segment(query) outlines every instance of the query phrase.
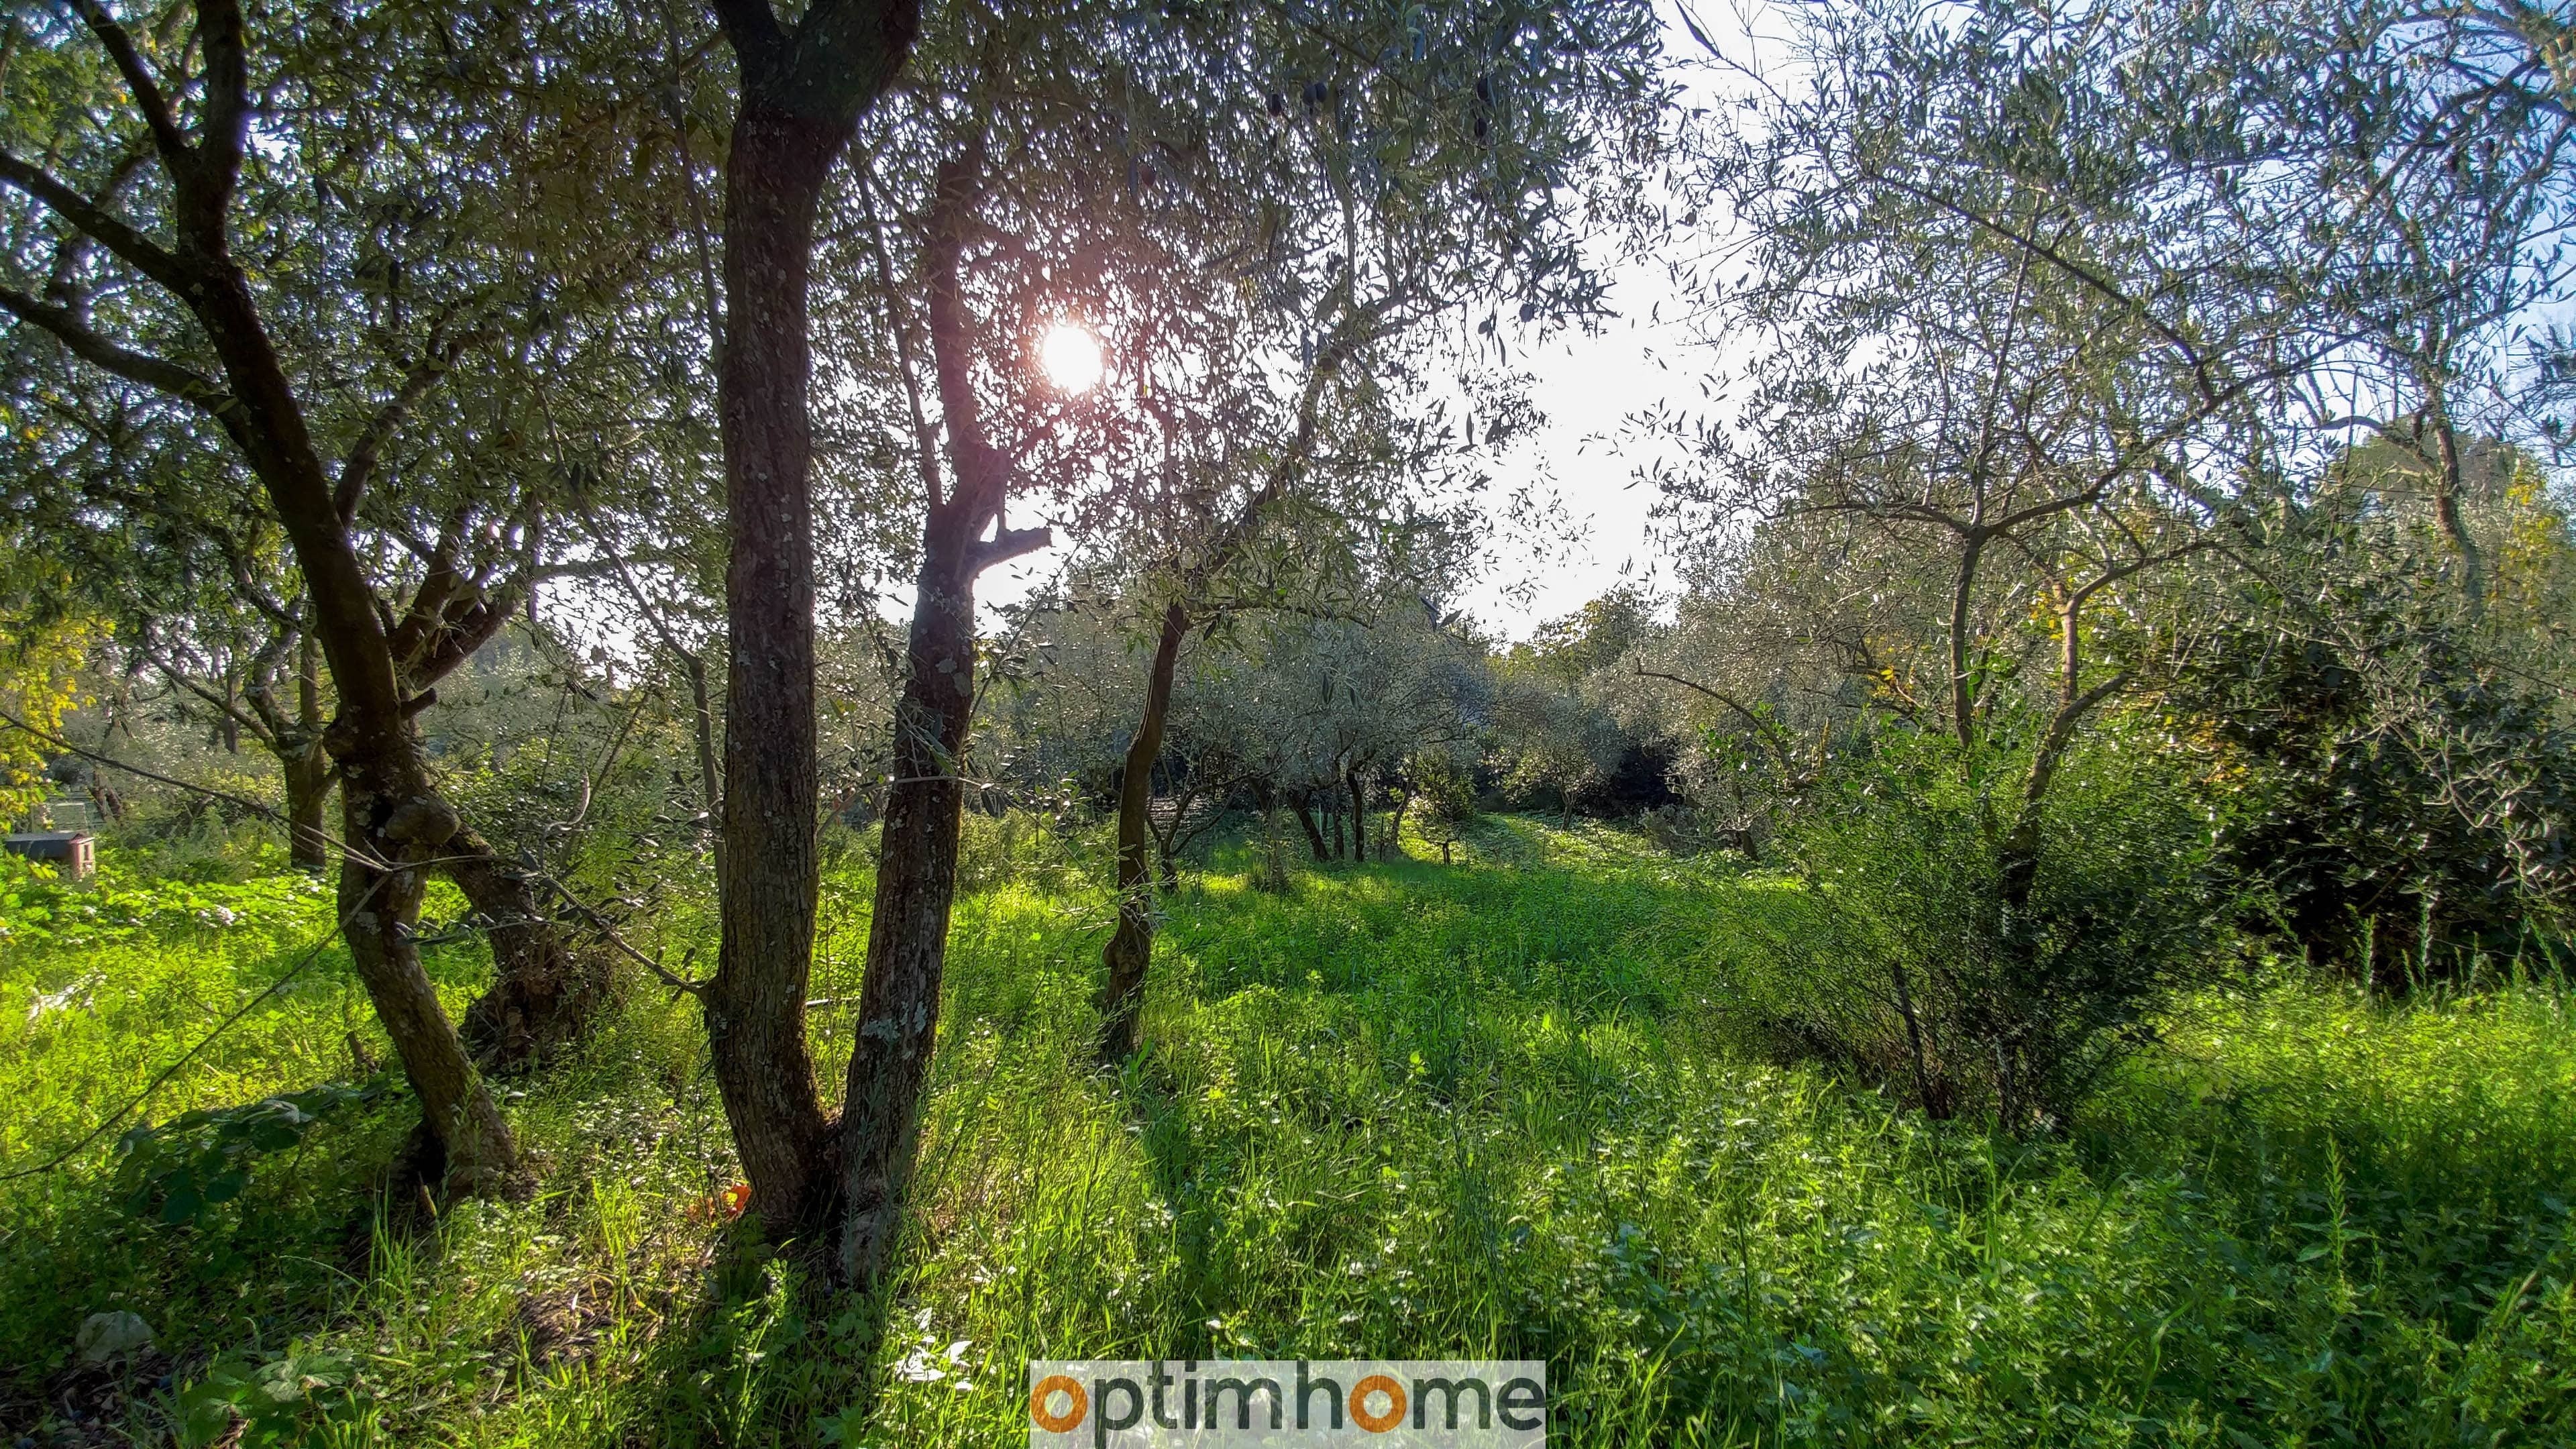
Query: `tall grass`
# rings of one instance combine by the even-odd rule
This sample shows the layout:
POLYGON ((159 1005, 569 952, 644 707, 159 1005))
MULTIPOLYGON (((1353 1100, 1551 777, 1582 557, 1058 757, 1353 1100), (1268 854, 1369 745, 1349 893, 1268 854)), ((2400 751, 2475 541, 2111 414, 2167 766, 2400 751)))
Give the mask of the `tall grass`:
MULTIPOLYGON (((1768 887, 1665 859, 1617 831, 1490 825, 1458 866, 1404 862, 1314 871, 1280 894, 1252 888, 1252 860, 1221 860, 1168 902, 1141 1060, 1121 1077, 1089 1069, 1087 1000, 1105 920, 1097 849, 1021 840, 1045 870, 983 869, 955 924, 947 1013, 901 1272, 875 1300, 818 1291, 798 1255, 725 1223, 711 1200, 733 1176, 692 1010, 643 985, 585 1059, 511 1105, 547 1184, 529 1204, 468 1203, 436 1219, 373 1191, 402 1126, 400 1108, 318 1135, 203 1229, 162 1229, 113 1215, 95 1153, 69 1171, 0 1186, 0 1363, 15 1370, 6 1424, 36 1430, 81 1314, 115 1306, 142 1313, 176 1357, 166 1391, 144 1382, 131 1432, 212 1436, 241 1402, 281 1441, 866 1445, 1021 1443, 1026 1357, 1528 1356, 1548 1359, 1565 1444, 2563 1444, 2576 1442, 2576 1270, 2567 1199, 2576 1177, 2576 1041, 2555 979, 2401 1008, 2295 982, 2198 1004, 2055 1141, 2031 1143, 1904 1113, 1818 1074, 1750 1062, 1727 1047, 1698 939, 1723 893, 1768 887), (226 1382, 297 1383, 272 1413, 226 1382)), ((0 1136, 11 1168, 64 1139, 273 969, 291 939, 190 941, 183 931, 118 947, 112 960, 0 945, 0 1136), (132 999, 23 1024, 33 993, 97 969, 132 999)), ((342 1021, 364 1021, 346 975, 329 973, 252 1020, 156 1114, 345 1074, 342 1021)), ((864 854, 849 852, 829 879, 817 998, 855 996, 868 893, 864 854)), ((846 1007, 816 1012, 826 1078, 845 1056, 846 1007)), ((659 924, 676 958, 706 927, 678 913, 659 924)))

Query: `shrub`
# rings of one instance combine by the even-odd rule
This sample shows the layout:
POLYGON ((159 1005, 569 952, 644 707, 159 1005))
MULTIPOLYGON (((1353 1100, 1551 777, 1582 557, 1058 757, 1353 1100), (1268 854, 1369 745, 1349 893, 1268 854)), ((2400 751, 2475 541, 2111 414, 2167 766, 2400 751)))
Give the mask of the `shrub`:
POLYGON ((2246 928, 2378 986, 2451 973, 2481 950, 2510 955, 2527 928, 2563 933, 2568 924, 2571 820, 2576 820, 2576 733, 2563 724, 2550 688, 2501 666, 2419 594, 2369 581, 2344 587, 2336 602, 2343 638, 2305 639, 2267 619, 2217 629, 2166 694, 2176 739, 2198 747, 2249 801, 2219 838, 2216 865, 2245 888, 2246 928))
POLYGON ((2010 750, 1989 750, 1965 769, 1948 743, 1897 731, 1831 769, 1813 808, 1785 830, 1782 844, 1798 875, 1738 896, 1716 945, 1729 988, 1724 1014, 1773 1055, 1824 1060, 1889 1089, 1937 1118, 1990 1111, 2016 1130, 2052 1127, 2112 1062, 2153 1035, 2158 1014, 2212 970, 2203 870, 2209 833, 2182 792, 2112 740, 2082 749, 2063 772, 2043 817, 2038 871, 2027 907, 2009 907, 2000 844, 2022 775, 2010 750))
POLYGON ((1426 842, 1441 849, 1444 862, 1451 859, 1452 849, 1478 814, 1473 770, 1446 751, 1428 751, 1414 757, 1409 766, 1413 786, 1418 796, 1417 831, 1426 842))

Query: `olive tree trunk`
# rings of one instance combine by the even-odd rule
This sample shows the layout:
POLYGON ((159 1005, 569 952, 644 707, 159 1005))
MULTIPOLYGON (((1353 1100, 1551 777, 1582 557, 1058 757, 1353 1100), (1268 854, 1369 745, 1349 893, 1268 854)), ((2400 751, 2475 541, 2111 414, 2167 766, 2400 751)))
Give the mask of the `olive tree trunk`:
POLYGON ((908 677, 895 713, 894 780, 888 791, 867 960, 843 1111, 844 1269, 853 1279, 873 1279, 884 1263, 899 1217, 914 1150, 921 1088, 935 1043, 946 939, 954 893, 963 791, 955 766, 965 746, 974 690, 973 579, 953 553, 924 563, 907 651, 908 677))
POLYGON ((781 1233, 811 1225, 824 1211, 826 1125, 807 1042, 805 1015, 817 894, 811 455, 808 289, 812 237, 822 189, 847 133, 809 121, 761 95, 748 66, 726 168, 724 271, 729 314, 718 389, 732 547, 726 581, 729 635, 718 968, 702 995, 714 1072, 756 1210, 781 1233))
POLYGON ((804 1020, 817 895, 811 469, 809 285, 815 224, 825 184, 856 124, 908 59, 920 20, 917 0, 814 0, 790 29, 766 0, 715 0, 714 7, 738 65, 740 96, 725 167, 724 248, 725 323, 719 346, 718 398, 731 549, 726 584, 729 623, 719 884, 721 940, 716 974, 701 992, 715 1077, 751 1193, 751 1208, 777 1231, 789 1234, 828 1222, 833 1202, 829 1127, 818 1098, 804 1020))
POLYGON ((495 968, 494 982, 466 1013, 460 1034, 485 1068, 511 1073, 539 1066, 579 1039, 609 996, 612 983, 605 959, 595 951, 571 949, 527 878, 504 862, 483 838, 471 830, 460 830, 446 845, 444 871, 466 897, 493 948, 495 968))
POLYGON ((974 586, 985 568, 1049 544, 1048 529, 1009 529, 1003 515, 1014 477, 1012 459, 989 441, 975 384, 976 328, 963 291, 962 252, 979 223, 984 157, 979 144, 939 167, 926 240, 927 314, 949 466, 949 486, 942 498, 927 457, 922 563, 906 650, 906 679, 894 718, 894 777, 888 789, 866 969, 841 1121, 841 1271, 855 1282, 873 1282, 885 1267, 900 1220, 914 1155, 921 1089, 936 1041, 947 929, 954 895, 963 787, 960 777, 975 694, 974 586))
POLYGON ((279 752, 288 827, 290 867, 317 876, 329 868, 329 832, 325 823, 333 783, 332 760, 317 738, 308 743, 279 752))
POLYGON ((1103 1020, 1099 1056, 1106 1065, 1123 1061, 1136 1051, 1144 983, 1151 955, 1154 929, 1150 865, 1151 835, 1149 815, 1153 769, 1160 751, 1172 693, 1177 657, 1191 622, 1178 602, 1166 606, 1152 660, 1144 708, 1126 755, 1119 800, 1117 874, 1118 922, 1104 955, 1108 973, 1095 1004, 1103 1020))
POLYGON ((1308 799, 1301 795, 1292 802, 1292 809, 1308 841, 1313 859, 1319 863, 1331 859, 1331 853, 1325 834, 1318 824, 1308 799))

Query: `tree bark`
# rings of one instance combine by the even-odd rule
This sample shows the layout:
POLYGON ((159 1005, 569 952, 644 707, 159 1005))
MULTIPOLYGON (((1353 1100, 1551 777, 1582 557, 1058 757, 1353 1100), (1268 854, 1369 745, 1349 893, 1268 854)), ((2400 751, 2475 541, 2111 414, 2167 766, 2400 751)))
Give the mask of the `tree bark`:
POLYGON ((283 760, 290 829, 290 862, 295 868, 319 875, 328 867, 328 844, 322 826, 334 779, 328 753, 321 747, 321 736, 327 725, 321 698, 322 663, 318 643, 309 629, 296 639, 296 726, 305 737, 298 757, 283 760))
POLYGON ((2456 428, 2447 405, 2447 390, 2437 375, 2428 379, 2428 410, 2431 414, 2437 445, 2435 503, 2436 520, 2460 557, 2462 593, 2471 624, 2482 621, 2487 600, 2484 557, 2466 521, 2460 505, 2465 488, 2464 465, 2456 428))
POLYGON ((1954 732, 1963 752, 1973 752, 1976 744, 1976 679, 1970 664, 1971 642, 1970 626, 1973 594, 1983 549, 1988 537, 1982 528, 1971 528, 1964 534, 1953 586, 1947 641, 1950 670, 1951 717, 1954 732))
POLYGON ((1135 1053, 1144 982, 1154 941, 1153 902, 1149 879, 1151 775, 1161 748, 1179 650, 1191 623, 1180 603, 1167 604, 1152 661, 1143 713, 1126 755, 1119 802, 1117 874, 1118 923, 1104 951, 1106 977, 1096 1003, 1103 1024, 1098 1058, 1111 1066, 1135 1053))
POLYGON ((604 958, 593 952, 571 950, 526 879, 507 865, 477 833, 463 829, 445 846, 445 873, 461 889, 491 942, 496 970, 492 985, 467 1009, 460 1035, 480 1063, 490 1071, 515 1072, 537 1067, 585 1034, 600 1007, 608 1000, 612 983, 604 958))
POLYGON ((296 870, 316 875, 326 872, 329 862, 329 833, 324 823, 333 781, 331 760, 318 739, 278 750, 289 830, 290 865, 296 870))
MULTIPOLYGON (((460 1044, 421 965, 412 930, 424 891, 423 871, 408 867, 385 870, 353 857, 344 858, 337 898, 353 963, 394 1046, 429 1130, 443 1153, 445 1184, 449 1191, 475 1193, 505 1188, 518 1169, 515 1148, 508 1128, 460 1044)), ((369 792, 344 792, 343 828, 351 838, 364 838, 377 796, 369 792)))
POLYGON ((907 651, 909 677, 896 711, 892 786, 888 790, 866 971, 843 1111, 843 1270, 854 1280, 871 1282, 884 1265, 899 1218, 914 1150, 920 1092, 935 1043, 946 938, 953 898, 963 791, 955 769, 965 745, 974 691, 973 574, 959 556, 961 539, 932 540, 950 547, 927 549, 907 651))
POLYGON ((2071 592, 2061 609, 2060 705, 2035 745, 2015 816, 2000 842, 1999 858, 2002 904, 2017 947, 2029 946, 2028 915, 2040 865, 2042 820, 2045 803, 2082 720, 2090 711, 2125 687, 2131 676, 2128 670, 2118 671, 2089 688, 2083 688, 2082 612, 2090 595, 2136 570, 2129 568, 2109 572, 2071 592))
POLYGON ((1292 802, 1292 809, 1309 843, 1313 858, 1316 862, 1323 862, 1331 858, 1327 840, 1316 820, 1308 800, 1302 795, 1292 802))
POLYGON ((827 1124, 817 1093, 805 1024, 818 879, 813 644, 809 287, 813 230, 824 183, 848 133, 819 127, 754 94, 748 79, 726 166, 724 269, 729 320, 718 388, 732 552, 726 579, 729 635, 718 968, 702 996, 715 1076, 756 1210, 781 1233, 814 1225, 825 1214, 827 1124))
POLYGON ((727 702, 719 879, 721 939, 717 972, 702 994, 717 1083, 751 1190, 751 1207, 776 1229, 791 1233, 826 1223, 833 1205, 830 1132, 816 1092, 804 1016, 818 888, 813 643, 809 286, 814 229, 824 185, 855 125, 908 60, 919 26, 919 0, 814 0, 789 30, 767 0, 713 0, 740 74, 740 98, 726 165, 724 279, 727 307, 719 360, 719 405, 730 533, 727 702))
POLYGON ((1365 864, 1368 858, 1368 836, 1366 802, 1358 770, 1345 771, 1345 782, 1351 805, 1352 833, 1352 859, 1365 864))
POLYGON ((691 689, 692 729, 705 820, 712 826, 700 837, 709 841, 714 869, 721 881, 724 865, 721 825, 723 791, 718 756, 718 732, 709 693, 703 661, 694 652, 676 651, 691 689))

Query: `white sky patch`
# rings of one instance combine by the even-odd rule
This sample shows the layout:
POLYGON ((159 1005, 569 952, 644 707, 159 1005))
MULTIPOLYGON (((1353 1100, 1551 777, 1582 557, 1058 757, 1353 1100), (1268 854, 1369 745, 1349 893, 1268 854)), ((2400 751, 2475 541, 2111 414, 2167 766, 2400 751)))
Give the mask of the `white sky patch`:
MULTIPOLYGON (((1696 398, 1709 360, 1688 327, 1669 320, 1678 308, 1660 262, 1647 261, 1619 269, 1609 303, 1619 313, 1592 335, 1568 333, 1525 353, 1514 342, 1512 365, 1534 375, 1533 395, 1546 421, 1515 440, 1496 461, 1487 507, 1499 512, 1523 489, 1553 507, 1550 522, 1535 533, 1495 521, 1485 570, 1459 601, 1477 620, 1513 638, 1526 638, 1539 623, 1568 613, 1624 582, 1669 585, 1669 569, 1649 529, 1649 514, 1659 496, 1639 471, 1651 455, 1623 433, 1628 416, 1667 396, 1696 398), (1659 302, 1665 321, 1651 320, 1659 302)), ((992 568, 977 584, 983 626, 996 626, 995 609, 1022 601, 1057 575, 1072 552, 1060 530, 1055 546, 992 568)), ((913 589, 906 581, 891 581, 879 609, 908 623, 913 589)))
POLYGON ((1623 268, 1610 297, 1620 314, 1595 334, 1563 336, 1516 360, 1535 377, 1534 396, 1547 421, 1509 451, 1497 466, 1497 507, 1524 486, 1562 511, 1563 530, 1534 537, 1520 530, 1498 530, 1486 570, 1461 601, 1481 622, 1513 638, 1526 638, 1537 624, 1569 613, 1623 583, 1661 586, 1669 581, 1663 549, 1650 533, 1650 514, 1660 495, 1640 472, 1653 454, 1626 432, 1629 415, 1681 390, 1697 397, 1696 365, 1686 330, 1669 321, 1650 321, 1652 304, 1672 297, 1659 265, 1623 268))
MULTIPOLYGON (((1702 300, 1680 294, 1669 275, 1667 257, 1723 250, 1732 239, 1725 233, 1682 228, 1676 203, 1674 228, 1654 254, 1612 268, 1607 305, 1616 315, 1591 334, 1558 337, 1513 360, 1536 377, 1535 399, 1547 421, 1510 450, 1497 468, 1497 506, 1523 487, 1550 498, 1562 512, 1563 529, 1534 538, 1498 529, 1485 573, 1465 595, 1463 605, 1487 627, 1515 640, 1624 584, 1673 592, 1671 540, 1657 535, 1652 514, 1661 497, 1644 472, 1660 458, 1670 460, 1672 444, 1642 437, 1628 426, 1630 418, 1670 401, 1687 412, 1709 407, 1701 386, 1726 369, 1728 359, 1708 345, 1704 326, 1690 317, 1702 300)), ((1703 0, 1692 7, 1698 26, 1732 61, 1760 68, 1783 51, 1784 21, 1762 0, 1703 0)), ((1719 69, 1664 0, 1665 54, 1678 63, 1679 107, 1717 109, 1748 90, 1747 75, 1719 69)))

